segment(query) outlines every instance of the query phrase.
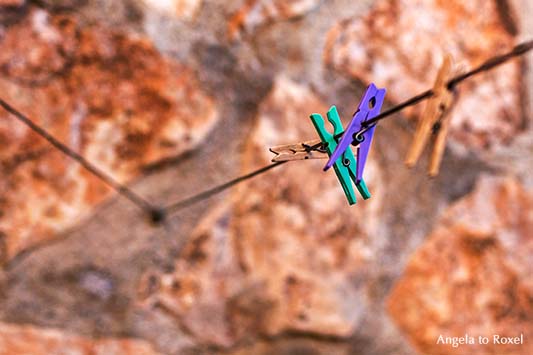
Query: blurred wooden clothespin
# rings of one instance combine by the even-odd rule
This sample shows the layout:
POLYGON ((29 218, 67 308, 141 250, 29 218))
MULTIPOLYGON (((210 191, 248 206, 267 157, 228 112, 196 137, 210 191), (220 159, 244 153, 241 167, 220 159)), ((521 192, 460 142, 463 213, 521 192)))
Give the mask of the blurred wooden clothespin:
POLYGON ((432 177, 438 175, 446 143, 446 138, 449 128, 451 107, 454 101, 454 92, 447 87, 447 83, 451 78, 454 72, 453 65, 453 59, 448 53, 444 58, 433 87, 433 96, 429 98, 417 127, 412 144, 409 151, 405 162, 408 167, 413 167, 419 159, 422 152, 432 135, 434 135, 434 141, 428 169, 428 174, 432 177))
POLYGON ((276 154, 272 160, 272 162, 278 162, 298 160, 311 159, 327 159, 328 157, 326 150, 318 148, 313 150, 313 147, 316 147, 321 144, 321 139, 316 140, 308 141, 300 143, 292 144, 281 145, 269 148, 272 153, 276 154))

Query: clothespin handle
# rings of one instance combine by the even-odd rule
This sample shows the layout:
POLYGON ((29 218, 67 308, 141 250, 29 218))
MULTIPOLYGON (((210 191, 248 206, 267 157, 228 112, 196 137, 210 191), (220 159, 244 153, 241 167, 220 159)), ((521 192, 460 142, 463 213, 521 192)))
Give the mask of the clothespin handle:
POLYGON ((312 159, 327 159, 328 156, 325 150, 315 149, 309 149, 312 147, 319 145, 321 142, 321 139, 314 140, 298 143, 275 146, 268 149, 276 155, 272 158, 272 162, 278 162, 299 160, 312 159))

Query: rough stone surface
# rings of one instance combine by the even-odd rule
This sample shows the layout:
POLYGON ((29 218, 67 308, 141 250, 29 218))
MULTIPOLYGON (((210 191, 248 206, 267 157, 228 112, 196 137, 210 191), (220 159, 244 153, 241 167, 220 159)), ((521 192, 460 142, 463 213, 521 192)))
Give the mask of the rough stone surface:
POLYGON ((21 6, 24 5, 25 1, 26 0, 0 0, 0 6, 15 7, 21 6))
MULTIPOLYGON (((3 74, 0 83, 3 98, 47 129, 58 138, 119 181, 130 181, 139 174, 141 167, 181 154, 195 146, 207 133, 217 120, 213 101, 202 92, 191 70, 161 56, 146 39, 121 33, 97 26, 80 26, 73 17, 53 16, 42 10, 32 10, 20 24, 9 27, 0 44, 0 67, 3 74)), ((56 233, 72 225, 90 212, 92 207, 111 194, 109 189, 74 162, 58 152, 7 113, 1 112, 0 135, 2 143, 0 193, 0 234, 6 237, 6 257, 10 258, 25 249, 50 238, 56 233)))
POLYGON ((197 15, 200 8, 202 4, 202 0, 163 0, 165 1, 157 0, 142 0, 145 4, 157 11, 181 19, 191 20, 197 15))
POLYGON ((533 344, 530 339, 533 335, 533 306, 531 302, 533 298, 533 194, 512 178, 482 177, 473 192, 450 207, 425 243, 413 254, 402 277, 389 296, 389 311, 399 326, 422 353, 455 354, 528 354, 533 352, 533 344), (439 337, 464 337, 466 333, 474 337, 476 344, 455 346, 437 343, 439 337), (505 345, 493 344, 493 335, 504 337, 514 337, 523 334, 525 344, 505 345), (480 345, 477 339, 480 335, 490 337, 489 345, 480 345))
MULTIPOLYGON (((500 5, 508 1, 477 1, 399 0, 395 1, 376 1, 371 10, 365 14, 340 21, 330 32, 324 53, 326 62, 334 68, 365 82, 374 82, 387 88, 387 99, 395 103, 405 100, 432 87, 439 66, 445 52, 451 53, 458 65, 457 70, 467 70, 475 67, 496 54, 502 54, 512 48, 517 42, 518 24, 515 20, 516 8, 500 5)), ((469 149, 475 148, 482 149, 509 141, 526 123, 523 98, 522 61, 515 60, 484 75, 479 76, 459 86, 460 96, 452 111, 451 132, 452 142, 465 144, 469 149)), ((419 117, 423 105, 419 105, 411 112, 411 116, 419 117)))
POLYGON ((230 19, 228 26, 228 35, 230 39, 237 39, 244 33, 253 33, 259 27, 275 21, 285 20, 301 16, 314 9, 319 5, 320 0, 292 0, 288 1, 278 0, 247 0, 244 4, 230 19))
MULTIPOLYGON (((404 119, 384 120, 377 128, 366 175, 373 198, 349 207, 333 172, 322 173, 323 161, 290 162, 231 189, 172 214, 161 224, 150 224, 144 214, 124 198, 108 199, 93 209, 94 203, 109 195, 96 181, 4 113, 0 119, 0 195, 11 199, 2 203, 1 226, 29 232, 16 257, 6 257, 11 235, 0 234, 0 259, 8 260, 0 272, 0 320, 7 327, 31 327, 38 333, 61 333, 58 344, 74 337, 96 344, 100 341, 123 341, 125 336, 145 341, 160 353, 182 355, 244 354, 415 355, 420 345, 408 342, 413 335, 408 311, 394 317, 397 327, 387 310, 388 295, 413 254, 436 227, 440 214, 472 191, 482 175, 516 176, 511 185, 533 187, 531 168, 532 125, 504 145, 478 151, 482 140, 472 131, 465 140, 454 127, 439 177, 428 180, 423 163, 410 171, 402 164, 414 126, 404 119), (60 220, 43 211, 45 204, 73 218, 60 220), (80 222, 79 210, 90 215, 80 222), (456 146, 476 141, 461 151, 456 146)), ((364 89, 365 76, 354 76, 323 57, 340 20, 363 18, 382 2, 344 0, 279 2, 231 0, 185 1, 183 11, 174 12, 175 1, 113 0, 38 0, 21 7, 0 7, 0 96, 21 109, 118 178, 130 182, 133 189, 157 204, 168 205, 270 163, 268 147, 317 137, 307 115, 314 111, 323 114, 334 103, 346 124, 364 89), (181 135, 175 139, 184 143, 184 129, 165 126, 166 119, 201 124, 185 131, 202 142, 173 147, 151 148, 145 139, 125 139, 130 126, 156 139, 161 129, 181 135), (228 41, 228 23, 240 24, 232 30, 236 41, 228 41), (217 117, 221 120, 206 136, 202 134, 217 117), (81 118, 78 101, 87 107, 86 119, 81 118), (79 122, 81 135, 71 134, 79 122), (100 122, 107 122, 110 129, 103 131, 100 122), (115 152, 131 152, 133 159, 115 152), (193 146, 192 154, 180 154, 193 146), (306 4, 301 11, 293 4, 306 4)), ((479 60, 506 49, 493 46, 494 38, 509 39, 507 46, 529 37, 522 27, 530 27, 531 0, 473 2, 481 12, 468 11, 467 30, 480 38, 479 60), (471 29, 483 21, 494 23, 494 33, 471 29), (507 36, 493 14, 507 15, 507 36), (523 25, 516 36, 512 29, 515 14, 523 25), (516 12, 502 11, 509 4, 516 12)), ((527 254, 507 251, 508 239, 499 237, 482 258, 470 296, 482 291, 494 298, 512 274, 527 275, 527 254), (498 277, 491 290, 485 278, 489 272, 498 277)), ((384 78, 392 69, 396 76, 387 84, 389 104, 396 102, 410 84, 395 84, 416 76, 428 81, 416 90, 427 89, 434 75, 395 65, 406 59, 381 59, 378 47, 375 77, 384 78)), ((459 12, 457 2, 429 1, 407 13, 408 2, 393 1, 376 18, 420 12, 421 23, 437 14, 459 12)), ((484 315, 454 314, 447 324, 478 328, 483 315, 488 321, 502 303, 497 303, 484 315)), ((515 310, 528 303, 519 298, 510 315, 487 332, 521 329, 528 335, 532 326, 512 321, 515 310)), ((505 88, 531 89, 509 83, 516 70, 503 68, 483 76, 488 82, 497 81, 505 88)), ((507 95, 475 95, 484 113, 507 105, 507 95)), ((485 187, 487 208, 477 211, 476 221, 490 222, 500 201, 485 187)), ((406 52, 415 63, 428 53, 428 40, 406 52)), ((410 34, 412 30, 400 20, 387 22, 385 31, 410 34)), ((452 239, 459 259, 463 260, 465 245, 452 239)), ((440 33, 431 38, 432 52, 440 47, 437 38, 452 38, 440 33)), ((449 290, 457 285, 442 277, 438 289, 449 290)), ((451 41, 471 45, 466 32, 451 41)), ((519 221, 506 227, 513 236, 523 223, 519 221)), ((489 120, 503 119, 499 110, 489 114, 489 120)), ((471 92, 465 86, 460 95, 466 100, 471 92)), ((515 132, 514 119, 504 133, 515 132)), ((432 262, 433 273, 439 273, 440 264, 432 262)), ((519 68, 524 81, 529 71, 519 68)), ((522 280, 517 295, 527 288, 522 280)), ((531 90, 519 96, 531 99, 531 90)))
POLYGON ((63 331, 47 328, 40 328, 27 325, 10 325, 0 323, 0 354, 7 354, 57 355, 64 354, 95 355, 159 355, 148 342, 140 340, 123 338, 109 339, 94 339, 86 338, 67 333, 63 331))

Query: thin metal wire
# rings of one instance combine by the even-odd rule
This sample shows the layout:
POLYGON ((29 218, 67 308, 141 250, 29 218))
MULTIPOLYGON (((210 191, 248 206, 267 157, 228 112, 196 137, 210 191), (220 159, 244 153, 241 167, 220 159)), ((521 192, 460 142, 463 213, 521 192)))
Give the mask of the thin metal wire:
POLYGON ((185 199, 171 204, 163 209, 168 213, 173 213, 179 210, 189 206, 200 201, 207 199, 214 195, 219 193, 239 183, 252 178, 268 171, 287 162, 287 161, 273 163, 242 176, 234 179, 210 189, 185 199))
MULTIPOLYGON (((0 98, 0 106, 13 115, 20 121, 49 142, 53 146, 64 154, 75 160, 87 170, 150 215, 153 221, 157 223, 162 222, 169 213, 173 213, 200 201, 207 199, 239 183, 246 181, 286 162, 277 162, 266 166, 255 171, 237 178, 161 208, 156 207, 126 186, 121 184, 54 137, 44 129, 0 98)), ((491 58, 476 68, 466 73, 457 76, 448 81, 447 85, 449 89, 453 89, 459 83, 479 73, 487 71, 506 62, 512 58, 520 56, 533 49, 533 40, 529 40, 514 47, 512 51, 506 54, 491 58)), ((355 134, 355 138, 359 137, 379 121, 400 111, 407 107, 414 105, 429 98, 434 94, 432 90, 427 90, 385 111, 364 123, 364 128, 355 134)), ((324 151, 326 147, 322 142, 305 148, 309 151, 324 151)), ((361 142, 356 139, 351 144, 356 146, 361 142)), ((336 140, 343 134, 335 135, 336 140)))
MULTIPOLYGON (((412 106, 432 96, 433 94, 432 90, 428 90, 409 99, 391 108, 377 116, 365 122, 365 127, 354 135, 357 136, 362 134, 367 131, 369 127, 373 126, 376 122, 394 114, 395 113, 402 110, 407 107, 412 106)), ((322 142, 309 147, 309 151, 316 151, 322 146, 322 142)), ((333 136, 336 140, 340 139, 345 132, 333 136)), ((352 145, 355 146, 359 145, 361 141, 353 140, 352 145)))
POLYGON ((46 130, 37 124, 28 117, 17 110, 2 99, 0 97, 0 105, 7 111, 32 130, 43 138, 54 147, 67 156, 78 162, 84 168, 114 190, 129 200, 143 210, 143 211, 151 213, 154 208, 149 202, 129 188, 122 184, 87 160, 82 156, 64 144, 57 139, 46 130))
MULTIPOLYGON (((533 49, 533 40, 530 40, 517 45, 508 53, 491 58, 472 70, 463 74, 461 74, 449 80, 447 84, 448 89, 454 89, 456 85, 469 78, 482 72, 488 71, 508 61, 509 60, 522 55, 533 49)), ((367 126, 374 124, 383 119, 409 106, 415 105, 419 102, 429 98, 434 94, 432 90, 428 90, 385 111, 373 118, 365 122, 364 125, 367 126)))
MULTIPOLYGON (((533 40, 530 40, 517 45, 509 52, 505 54, 491 58, 472 70, 457 76, 449 80, 447 84, 448 89, 452 90, 460 83, 477 74, 488 71, 498 66, 503 64, 513 58, 521 56, 533 49, 533 40)), ((369 127, 374 125, 379 121, 384 119, 406 108, 417 104, 433 96, 434 94, 432 90, 427 90, 394 106, 383 112, 373 118, 368 120, 363 123, 364 126, 369 127)), ((320 147, 320 144, 315 144, 309 148, 311 151, 316 150, 320 147)), ((364 127, 361 131, 356 133, 356 136, 363 133, 367 130, 364 127)), ((333 138, 338 139, 342 137, 343 133, 340 133, 333 138)), ((355 140, 352 145, 356 146, 360 143, 355 140)))

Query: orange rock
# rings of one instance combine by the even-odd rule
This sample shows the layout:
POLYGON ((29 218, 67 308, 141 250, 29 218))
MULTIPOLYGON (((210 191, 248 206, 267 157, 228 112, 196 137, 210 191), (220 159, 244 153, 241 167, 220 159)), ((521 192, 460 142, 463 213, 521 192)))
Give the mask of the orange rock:
MULTIPOLYGON (((138 175, 141 167, 163 159, 179 155, 195 146, 213 126, 217 118, 213 101, 202 92, 191 70, 160 55, 150 42, 145 39, 122 33, 97 25, 86 27, 79 25, 74 18, 67 16, 52 16, 42 10, 32 10, 22 22, 9 28, 0 44, 0 67, 4 74, 0 80, 0 90, 4 99, 52 132, 55 136, 120 181, 128 182, 138 175)), ((0 112, 0 140, 2 144, 0 155, 0 234, 5 235, 8 259, 25 249, 50 238, 89 214, 92 207, 111 194, 109 189, 77 164, 59 153, 5 112, 0 112)))
MULTIPOLYGON (((335 174, 321 173, 324 161, 293 162, 244 184, 235 190, 231 200, 227 200, 211 211, 200 224, 177 261, 175 273, 161 277, 159 289, 151 298, 177 317, 185 327, 204 343, 222 346, 230 346, 248 334, 278 335, 290 331, 312 333, 325 336, 349 337, 357 325, 364 308, 350 277, 365 269, 371 261, 375 244, 370 242, 379 229, 378 217, 382 200, 378 197, 361 203, 353 209, 349 208, 335 174)), ((260 106, 257 122, 248 143, 242 172, 248 172, 269 163, 272 155, 265 147, 317 137, 308 115, 313 112, 325 113, 328 108, 306 88, 279 77, 270 94, 260 106)), ((375 184, 379 186, 380 175, 375 162, 369 161, 370 190, 378 195, 375 184)))
POLYGON ((177 18, 190 20, 195 18, 202 4, 202 0, 171 0, 167 1, 155 0, 143 0, 147 5, 162 13, 169 14, 177 18))
POLYGON ((274 21, 285 20, 301 16, 312 10, 319 5, 319 0, 293 0, 289 1, 283 0, 247 0, 245 4, 232 16, 228 24, 228 35, 230 39, 235 40, 243 33, 251 33, 258 27, 274 21))
POLYGON ((160 354, 148 343, 141 340, 122 338, 115 338, 93 339, 78 336, 59 330, 22 325, 13 325, 0 323, 0 354, 29 354, 36 355, 59 354, 101 355, 141 355, 155 355, 160 354))
MULTIPOLYGON (((387 88, 387 99, 397 103, 431 88, 445 51, 451 53, 459 64, 469 68, 475 67, 492 56, 506 52, 517 43, 517 25, 513 21, 513 9, 502 9, 496 4, 504 2, 479 0, 466 2, 457 0, 447 1, 434 0, 396 1, 378 0, 368 14, 341 21, 329 32, 325 51, 325 62, 335 68, 349 75, 387 88)), ((521 60, 515 60, 488 73, 480 75, 459 85, 460 97, 454 108, 451 129, 452 141, 478 149, 509 140, 516 132, 524 127, 524 117, 521 99, 522 83, 521 60)), ((420 114, 423 105, 417 105, 414 110, 406 111, 412 117, 420 114)))
POLYGON ((531 256, 533 252, 533 194, 525 190, 516 180, 483 176, 474 192, 450 207, 435 230, 412 256, 402 277, 391 292, 388 303, 390 314, 416 347, 423 353, 454 354, 533 354, 533 326, 531 320, 533 316, 533 285, 531 256), (453 345, 439 343, 439 337, 465 337, 466 333, 476 341, 474 345, 453 345), (523 335, 524 343, 516 345, 504 345, 494 344, 494 335, 502 337, 515 337, 523 335), (489 337, 488 345, 479 344, 479 336, 489 337))
POLYGON ((24 5, 25 1, 26 0, 0 0, 0 7, 6 6, 7 7, 18 7, 24 5))

